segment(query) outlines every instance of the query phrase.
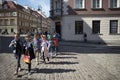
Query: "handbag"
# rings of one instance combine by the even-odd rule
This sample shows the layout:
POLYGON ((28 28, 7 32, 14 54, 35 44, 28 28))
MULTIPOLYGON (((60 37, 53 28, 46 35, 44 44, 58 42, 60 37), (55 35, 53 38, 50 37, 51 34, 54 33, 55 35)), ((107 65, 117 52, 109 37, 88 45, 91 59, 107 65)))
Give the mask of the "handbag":
POLYGON ((30 63, 30 56, 25 54, 23 58, 24 62, 26 63, 30 63))

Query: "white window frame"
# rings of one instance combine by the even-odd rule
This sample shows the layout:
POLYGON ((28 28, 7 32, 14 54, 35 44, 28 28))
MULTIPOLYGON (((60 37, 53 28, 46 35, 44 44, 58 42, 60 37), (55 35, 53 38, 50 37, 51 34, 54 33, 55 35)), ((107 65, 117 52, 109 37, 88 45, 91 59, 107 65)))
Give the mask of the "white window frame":
POLYGON ((76 7, 76 0, 74 0, 74 8, 77 9, 85 9, 85 0, 83 0, 82 5, 82 7, 76 7))
POLYGON ((110 30, 110 34, 118 34, 118 23, 119 23, 118 20, 110 20, 110 30), (116 30, 116 32, 115 32, 112 30, 116 30), (111 22, 114 22, 113 25, 111 22), (117 23, 115 24, 116 21, 117 23), (115 27, 115 25, 116 25, 116 26, 115 27))
POLYGON ((3 23, 3 19, 0 19, 0 26, 4 24, 1 23, 3 23))
POLYGON ((0 9, 2 9, 2 5, 0 3, 0 9))
POLYGON ((8 9, 8 7, 6 3, 4 6, 4 9, 8 9))
POLYGON ((99 5, 101 6, 97 7, 93 7, 93 0, 91 0, 91 8, 96 9, 101 9, 103 7, 102 3, 103 5, 103 0, 100 0, 100 4, 99 5))
POLYGON ((117 0, 117 6, 115 7, 111 6, 111 0, 109 0, 109 8, 120 8, 120 0, 117 0))

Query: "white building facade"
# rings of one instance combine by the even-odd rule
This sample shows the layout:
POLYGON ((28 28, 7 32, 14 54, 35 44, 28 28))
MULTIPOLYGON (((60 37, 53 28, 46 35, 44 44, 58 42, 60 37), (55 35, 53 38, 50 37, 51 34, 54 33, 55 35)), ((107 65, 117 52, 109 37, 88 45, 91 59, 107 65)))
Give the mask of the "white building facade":
POLYGON ((85 39, 89 42, 96 42, 111 43, 116 42, 114 43, 119 43, 120 41, 120 0, 51 0, 51 19, 53 19, 55 24, 55 28, 56 32, 60 33, 63 40, 74 41, 85 41, 85 39))

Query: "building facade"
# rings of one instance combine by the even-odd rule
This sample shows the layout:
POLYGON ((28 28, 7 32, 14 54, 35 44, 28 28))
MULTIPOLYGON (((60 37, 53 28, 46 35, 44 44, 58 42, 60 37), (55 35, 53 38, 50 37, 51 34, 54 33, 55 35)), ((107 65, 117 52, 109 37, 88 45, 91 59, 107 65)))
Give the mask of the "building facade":
POLYGON ((19 33, 24 34, 29 32, 33 33, 34 32, 43 32, 43 28, 46 27, 46 30, 48 26, 46 26, 47 24, 46 25, 44 24, 48 22, 44 22, 46 21, 46 17, 44 16, 43 15, 41 11, 35 10, 27 6, 23 6, 16 3, 12 1, 4 1, 0 7, 0 33, 5 34, 10 34, 19 33))
POLYGON ((54 19, 55 28, 58 33, 60 33, 63 40, 80 41, 85 41, 85 39, 90 42, 106 42, 104 43, 111 42, 119 42, 120 40, 120 0, 51 0, 50 4, 51 4, 50 16, 53 21, 54 19))

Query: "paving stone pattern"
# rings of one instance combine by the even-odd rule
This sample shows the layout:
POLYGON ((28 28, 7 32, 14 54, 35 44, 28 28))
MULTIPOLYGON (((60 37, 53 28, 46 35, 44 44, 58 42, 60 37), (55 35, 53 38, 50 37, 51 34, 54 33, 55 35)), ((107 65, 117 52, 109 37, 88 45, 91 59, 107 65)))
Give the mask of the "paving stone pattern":
POLYGON ((95 47, 91 48, 92 47, 84 47, 60 46, 59 48, 60 52, 58 52, 58 54, 55 58, 51 59, 50 60, 47 64, 44 64, 42 60, 40 60, 40 64, 38 65, 35 64, 35 60, 32 60, 32 73, 29 77, 26 73, 27 69, 27 63, 26 65, 23 61, 23 56, 21 59, 21 65, 23 70, 20 73, 19 71, 19 76, 17 79, 13 74, 15 70, 15 67, 16 61, 12 53, 0 53, 0 80, 120 80, 120 57, 119 50, 115 51, 115 52, 109 49, 108 50, 103 49, 100 47, 99 49, 95 47), (101 50, 105 50, 106 51, 101 51, 101 50))

